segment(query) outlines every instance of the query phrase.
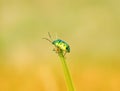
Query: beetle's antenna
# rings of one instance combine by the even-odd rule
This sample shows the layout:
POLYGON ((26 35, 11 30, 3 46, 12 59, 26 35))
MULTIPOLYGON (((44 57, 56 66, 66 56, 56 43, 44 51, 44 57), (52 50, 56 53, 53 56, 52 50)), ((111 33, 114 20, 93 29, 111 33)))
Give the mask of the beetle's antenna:
POLYGON ((52 41, 47 38, 41 38, 44 39, 52 43, 52 41))
POLYGON ((46 38, 41 38, 44 39, 52 43, 52 41, 53 41, 51 36, 49 32, 48 31, 48 35, 50 39, 46 38))
POLYGON ((51 40, 52 41, 53 41, 51 36, 49 32, 48 33, 49 37, 51 40))
POLYGON ((48 35, 50 39, 46 38, 41 38, 44 39, 52 43, 52 38, 49 32, 48 31, 48 35))

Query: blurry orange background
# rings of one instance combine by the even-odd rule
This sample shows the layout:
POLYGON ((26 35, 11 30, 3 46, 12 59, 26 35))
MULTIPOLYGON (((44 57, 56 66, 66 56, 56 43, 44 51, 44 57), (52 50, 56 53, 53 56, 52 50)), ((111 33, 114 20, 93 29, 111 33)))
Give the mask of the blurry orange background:
POLYGON ((63 40, 67 41, 71 48, 71 52, 68 54, 66 56, 67 61, 74 84, 76 91, 120 91, 120 0, 59 0, 0 0, 0 91, 67 91, 64 75, 60 60, 57 54, 51 50, 55 47, 47 41, 42 39, 44 37, 48 37, 48 32, 50 32, 53 39, 59 38, 63 40))

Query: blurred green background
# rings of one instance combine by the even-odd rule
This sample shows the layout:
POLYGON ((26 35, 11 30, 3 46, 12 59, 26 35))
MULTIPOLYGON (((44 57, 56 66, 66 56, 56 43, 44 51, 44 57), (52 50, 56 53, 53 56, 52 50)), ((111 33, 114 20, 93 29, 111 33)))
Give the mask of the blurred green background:
POLYGON ((71 53, 67 54, 66 57, 70 70, 76 91, 120 91, 120 0, 0 0, 0 91, 67 91, 66 84, 65 86, 64 76, 59 57, 51 50, 55 47, 45 40, 41 39, 44 37, 48 37, 48 32, 50 32, 53 38, 56 39, 56 36, 61 39, 67 41, 71 48, 71 53))

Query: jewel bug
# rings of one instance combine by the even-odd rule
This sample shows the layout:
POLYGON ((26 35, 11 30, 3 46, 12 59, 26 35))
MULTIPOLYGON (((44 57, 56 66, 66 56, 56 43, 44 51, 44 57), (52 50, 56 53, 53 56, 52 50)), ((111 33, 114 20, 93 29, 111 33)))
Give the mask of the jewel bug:
POLYGON ((66 53, 70 53, 70 46, 64 41, 60 39, 52 40, 52 38, 49 32, 48 31, 49 39, 47 38, 42 38, 45 39, 52 43, 55 47, 56 48, 52 50, 57 52, 55 53, 58 53, 62 51, 64 54, 63 53, 64 57, 66 53))

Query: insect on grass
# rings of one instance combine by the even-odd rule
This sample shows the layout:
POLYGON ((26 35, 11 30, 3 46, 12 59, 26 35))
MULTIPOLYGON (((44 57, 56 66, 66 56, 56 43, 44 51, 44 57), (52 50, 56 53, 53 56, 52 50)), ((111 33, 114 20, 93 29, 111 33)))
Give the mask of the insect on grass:
POLYGON ((67 53, 70 53, 70 46, 67 44, 68 43, 60 39, 52 40, 52 38, 49 32, 48 33, 50 39, 46 38, 42 38, 45 39, 52 43, 55 47, 53 50, 57 52, 56 53, 62 52, 65 57, 66 52, 67 53))
POLYGON ((53 50, 58 54, 61 60, 63 69, 64 71, 65 78, 66 80, 66 84, 68 88, 69 91, 75 91, 73 85, 71 77, 69 71, 66 61, 65 57, 66 53, 70 53, 70 46, 64 41, 60 39, 52 40, 52 38, 49 32, 48 33, 50 39, 46 38, 42 38, 45 39, 52 43, 55 47, 53 50))

